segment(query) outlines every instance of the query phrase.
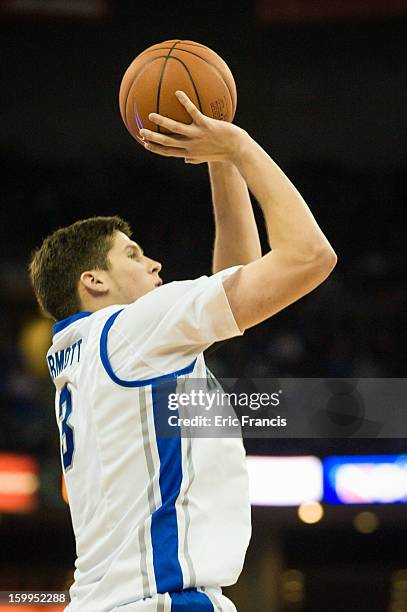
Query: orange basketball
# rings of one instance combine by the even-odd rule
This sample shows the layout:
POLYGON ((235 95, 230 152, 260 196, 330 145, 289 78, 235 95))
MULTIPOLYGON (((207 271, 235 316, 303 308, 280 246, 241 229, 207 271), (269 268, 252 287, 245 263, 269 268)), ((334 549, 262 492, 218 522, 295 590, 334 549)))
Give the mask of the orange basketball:
POLYGON ((184 91, 201 112, 210 117, 231 122, 236 114, 237 94, 233 76, 228 66, 223 59, 207 46, 188 40, 168 40, 150 47, 137 56, 126 70, 120 86, 119 100, 121 116, 130 134, 140 142, 139 130, 144 127, 154 131, 168 132, 148 120, 149 113, 154 112, 184 123, 191 123, 191 117, 175 96, 176 89, 184 91))

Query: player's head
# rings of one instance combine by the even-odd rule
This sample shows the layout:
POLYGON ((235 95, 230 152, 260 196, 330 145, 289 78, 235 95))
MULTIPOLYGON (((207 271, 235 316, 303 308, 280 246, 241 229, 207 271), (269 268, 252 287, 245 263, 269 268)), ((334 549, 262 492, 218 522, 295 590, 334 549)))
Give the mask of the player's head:
POLYGON ((45 239, 40 248, 33 253, 29 267, 30 276, 36 297, 43 311, 58 321, 84 310, 92 312, 113 304, 128 304, 150 291, 162 283, 159 275, 161 264, 145 256, 141 248, 131 238, 132 231, 128 223, 119 217, 95 217, 79 221, 67 227, 59 229, 45 239))

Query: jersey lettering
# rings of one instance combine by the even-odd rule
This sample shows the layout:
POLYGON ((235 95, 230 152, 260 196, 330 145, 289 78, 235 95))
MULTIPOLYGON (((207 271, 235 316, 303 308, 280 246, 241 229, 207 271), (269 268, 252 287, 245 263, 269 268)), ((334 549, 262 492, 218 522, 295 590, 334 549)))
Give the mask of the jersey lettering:
POLYGON ((61 442, 61 451, 63 459, 63 464, 65 472, 72 468, 74 451, 74 428, 68 423, 72 412, 72 395, 67 385, 65 385, 61 392, 59 402, 59 418, 61 442))

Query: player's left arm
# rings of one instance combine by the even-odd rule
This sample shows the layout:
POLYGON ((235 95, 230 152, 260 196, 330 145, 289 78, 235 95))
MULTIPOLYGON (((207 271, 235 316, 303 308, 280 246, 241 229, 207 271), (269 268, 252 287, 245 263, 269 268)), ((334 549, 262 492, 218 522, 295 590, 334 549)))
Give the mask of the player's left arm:
POLYGON ((260 258, 262 254, 257 226, 248 189, 245 181, 234 164, 230 162, 208 162, 212 198, 215 223, 215 236, 212 266, 212 273, 240 264, 244 265, 260 258))

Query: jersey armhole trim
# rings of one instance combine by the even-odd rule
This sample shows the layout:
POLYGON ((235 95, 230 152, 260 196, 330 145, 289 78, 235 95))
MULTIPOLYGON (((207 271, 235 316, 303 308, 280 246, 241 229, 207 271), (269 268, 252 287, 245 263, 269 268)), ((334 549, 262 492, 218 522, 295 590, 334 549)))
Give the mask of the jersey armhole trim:
POLYGON ((124 387, 139 387, 149 385, 157 381, 168 379, 191 373, 195 367, 196 357, 191 364, 184 368, 171 373, 158 376, 153 378, 134 381, 121 380, 114 372, 111 366, 108 355, 107 346, 108 334, 117 317, 124 309, 121 309, 109 317, 104 325, 100 339, 100 356, 102 364, 109 377, 117 384, 124 387))

